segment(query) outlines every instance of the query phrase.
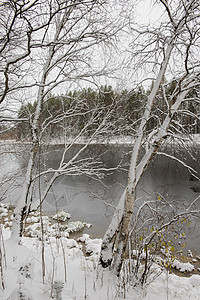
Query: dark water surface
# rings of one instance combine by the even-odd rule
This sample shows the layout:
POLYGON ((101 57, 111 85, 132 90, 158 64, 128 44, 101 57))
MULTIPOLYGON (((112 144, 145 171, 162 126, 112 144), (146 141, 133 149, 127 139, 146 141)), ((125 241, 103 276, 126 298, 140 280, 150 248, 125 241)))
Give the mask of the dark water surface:
MULTIPOLYGON (((108 169, 117 166, 121 160, 124 170, 117 170, 105 177, 101 182, 92 178, 84 176, 63 176, 57 179, 50 190, 43 207, 44 211, 50 214, 57 210, 65 210, 71 214, 73 220, 81 220, 92 224, 91 234, 95 236, 103 236, 111 220, 115 208, 127 183, 127 168, 130 157, 131 146, 123 145, 90 145, 84 154, 87 158, 97 156, 101 153, 100 160, 105 164, 108 169)), ((138 186, 137 193, 138 202, 137 206, 147 200, 152 200, 159 195, 170 201, 176 202, 180 208, 188 205, 200 195, 200 182, 180 163, 165 156, 158 155, 152 162, 144 174, 138 186)), ((0 176, 1 178, 9 172, 16 172, 18 176, 13 176, 10 187, 8 192, 2 193, 8 202, 15 202, 20 195, 20 185, 23 181, 24 169, 27 163, 29 146, 27 149, 17 146, 17 151, 14 151, 14 146, 9 146, 9 150, 5 146, 1 145, 0 167, 1 171, 0 176)), ((167 145, 165 149, 165 153, 174 154, 179 158, 183 159, 185 163, 197 170, 197 175, 200 176, 200 151, 198 146, 190 145, 186 149, 177 147, 177 145, 167 145)), ((62 152, 63 146, 55 145, 45 149, 46 154, 43 158, 46 167, 54 168, 58 167, 62 152)), ((187 237, 187 241, 190 245, 190 248, 199 252, 199 226, 200 222, 198 222, 192 234, 187 237)), ((74 145, 69 152, 66 160, 70 159, 77 150, 80 149, 81 145, 74 145)), ((200 209, 200 198, 196 204, 200 209)))

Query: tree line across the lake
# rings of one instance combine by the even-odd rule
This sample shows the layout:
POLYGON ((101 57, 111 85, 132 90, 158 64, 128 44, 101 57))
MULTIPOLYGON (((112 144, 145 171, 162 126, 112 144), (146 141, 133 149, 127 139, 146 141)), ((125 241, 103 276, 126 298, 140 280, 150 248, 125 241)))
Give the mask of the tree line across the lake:
MULTIPOLYGON (((138 124, 142 118, 145 105, 152 86, 146 91, 142 85, 131 91, 124 90, 117 92, 110 86, 105 85, 98 89, 86 88, 79 90, 70 91, 63 95, 49 95, 43 105, 40 120, 40 128, 42 136, 54 138, 57 137, 61 138, 67 134, 74 136, 82 132, 85 136, 91 136, 98 128, 102 122, 109 124, 109 132, 105 131, 101 134, 105 135, 110 133, 110 128, 112 128, 112 133, 118 135, 128 135, 137 130, 138 124)), ((199 103, 197 101, 189 102, 185 101, 174 119, 174 128, 181 126, 184 131, 191 134, 200 133, 200 122, 197 117, 200 113, 199 103), (185 111, 190 111, 192 114, 184 114, 185 111)), ((147 132, 157 127, 164 118, 167 111, 171 96, 176 85, 176 81, 172 81, 165 89, 165 94, 164 96, 161 88, 154 101, 154 108, 148 121, 147 126, 147 132)), ((28 102, 21 105, 18 114, 19 121, 12 129, 12 135, 19 139, 24 139, 31 140, 32 132, 32 122, 36 107, 36 102, 28 102)), ((198 99, 200 95, 199 89, 194 89, 191 96, 198 99)), ((6 136, 6 127, 4 124, 4 136, 6 136)))

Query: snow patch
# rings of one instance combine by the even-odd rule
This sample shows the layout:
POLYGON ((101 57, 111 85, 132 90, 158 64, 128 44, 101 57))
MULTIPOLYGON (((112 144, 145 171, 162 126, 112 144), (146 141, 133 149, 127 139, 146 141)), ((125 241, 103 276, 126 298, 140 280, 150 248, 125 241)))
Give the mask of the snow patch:
POLYGON ((194 270, 194 266, 188 262, 189 263, 184 263, 179 261, 176 259, 175 259, 171 266, 173 267, 171 268, 174 268, 180 271, 181 272, 192 272, 194 270))
POLYGON ((64 211, 59 211, 61 212, 57 212, 52 218, 52 219, 63 222, 68 221, 66 220, 71 218, 71 214, 68 213, 64 211))
POLYGON ((69 222, 67 226, 67 232, 76 232, 81 230, 85 227, 90 228, 92 225, 88 223, 80 221, 71 221, 73 222, 69 222))

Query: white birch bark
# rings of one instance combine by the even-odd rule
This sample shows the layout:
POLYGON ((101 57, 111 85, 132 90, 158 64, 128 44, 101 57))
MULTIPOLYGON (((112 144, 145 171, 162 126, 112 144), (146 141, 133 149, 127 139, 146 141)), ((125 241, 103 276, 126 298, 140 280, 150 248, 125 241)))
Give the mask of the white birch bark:
MULTIPOLYGON (((116 21, 105 19, 106 13, 101 7, 105 3, 100 3, 92 1, 80 2, 75 1, 47 2, 43 1, 43 5, 47 4, 47 8, 41 6, 45 9, 44 18, 48 18, 46 22, 42 20, 41 23, 37 20, 36 27, 31 45, 33 49, 33 63, 35 58, 38 66, 38 57, 42 55, 41 62, 43 67, 41 79, 33 70, 35 77, 33 83, 27 82, 23 87, 24 89, 33 88, 38 88, 37 102, 33 120, 31 125, 32 129, 32 145, 21 196, 15 209, 12 232, 12 238, 18 240, 19 234, 22 234, 23 226, 23 215, 27 213, 30 205, 31 198, 30 189, 33 185, 34 181, 42 176, 35 176, 35 165, 36 159, 40 145, 40 138, 43 133, 40 127, 40 119, 44 98, 56 87, 65 82, 88 79, 87 77, 92 78, 96 76, 100 77, 105 70, 105 66, 99 68, 98 70, 92 66, 92 51, 95 45, 106 44, 118 31, 121 25, 114 26, 116 21), (101 21, 102 16, 106 22, 101 21), (55 12, 53 5, 55 3, 55 12), (39 53, 37 57, 37 49, 39 53), (52 14, 49 13, 52 9, 52 14)), ((48 192, 55 179, 62 173, 68 172, 69 166, 73 164, 88 145, 88 142, 68 163, 64 163, 65 152, 59 170, 55 170, 46 188, 41 194, 43 200, 48 192)), ((105 130, 107 124, 102 124, 105 130)), ((70 148, 66 144, 66 151, 70 148)), ((98 127, 99 131, 104 130, 98 127)), ((96 120, 93 120, 95 125, 96 120)), ((43 12, 41 11, 41 17, 43 12)))
MULTIPOLYGON (((173 29, 173 33, 168 41, 168 43, 160 69, 155 81, 153 88, 148 98, 145 110, 136 137, 132 152, 129 170, 128 181, 127 186, 120 200, 119 204, 120 210, 117 210, 103 239, 100 257, 100 265, 104 267, 108 267, 112 265, 116 274, 119 275, 126 249, 128 237, 130 230, 130 225, 133 212, 135 196, 135 192, 137 185, 150 162, 156 154, 164 138, 167 134, 168 129, 171 123, 171 120, 191 88, 194 86, 193 80, 191 79, 186 82, 184 87, 179 93, 172 106, 168 105, 168 112, 159 128, 152 131, 149 137, 150 145, 147 145, 146 151, 143 156, 141 153, 142 145, 144 139, 147 122, 151 114, 155 97, 158 92, 167 69, 172 51, 176 46, 176 42, 178 37, 185 25, 185 23, 188 18, 190 7, 183 12, 183 15, 179 22, 174 22, 167 3, 163 2, 165 7, 173 29), (116 248, 114 251, 114 244, 116 248)), ((186 81, 189 74, 186 66, 186 74, 183 76, 182 81, 186 81)), ((188 56, 186 54, 185 65, 187 65, 188 56)))
POLYGON ((171 107, 170 112, 166 116, 156 135, 154 137, 153 141, 148 150, 143 156, 139 163, 137 158, 135 157, 139 155, 139 149, 138 144, 141 148, 141 144, 142 140, 141 137, 137 139, 135 145, 133 149, 130 167, 129 177, 129 181, 127 187, 122 196, 120 200, 119 204, 109 227, 104 237, 102 245, 100 260, 100 264, 104 267, 109 267, 113 262, 113 267, 116 274, 119 275, 119 271, 120 272, 124 254, 126 250, 127 242, 130 230, 130 224, 133 212, 134 204, 134 200, 135 190, 144 172, 152 159, 156 154, 161 144, 163 139, 166 135, 172 119, 174 115, 178 110, 179 107, 192 87, 196 85, 195 84, 192 79, 191 82, 186 84, 186 88, 179 94, 175 102, 171 107), (114 244, 118 245, 117 246, 116 253, 113 252, 114 244))
POLYGON ((55 46, 57 42, 64 23, 65 15, 63 17, 57 25, 52 47, 50 46, 44 67, 43 72, 40 83, 40 86, 38 92, 37 103, 33 121, 32 126, 32 147, 30 151, 30 155, 26 172, 25 176, 25 180, 23 186, 21 196, 14 211, 14 216, 12 228, 12 233, 11 237, 16 241, 20 242, 20 238, 23 233, 24 222, 23 218, 27 215, 30 204, 30 187, 32 183, 33 172, 35 164, 36 155, 38 154, 38 149, 40 141, 39 138, 39 134, 40 126, 39 121, 41 113, 42 108, 42 104, 44 100, 44 87, 47 79, 49 68, 55 52, 55 46))
POLYGON ((120 237, 117 237, 119 231, 121 236, 119 242, 119 247, 117 251, 117 265, 119 264, 121 259, 121 255, 123 255, 124 249, 128 235, 128 230, 130 223, 133 211, 133 206, 135 189, 139 180, 136 175, 136 171, 138 160, 139 153, 141 149, 141 144, 143 139, 145 127, 149 117, 153 103, 153 101, 157 93, 165 73, 172 49, 173 49, 173 39, 171 39, 166 51, 165 59, 163 62, 151 93, 149 95, 143 117, 138 130, 138 134, 132 151, 131 160, 129 170, 129 174, 127 187, 122 196, 119 202, 119 207, 116 211, 110 225, 103 238, 101 254, 100 259, 100 263, 103 267, 107 267, 111 264, 113 255, 113 251, 114 245, 120 237))

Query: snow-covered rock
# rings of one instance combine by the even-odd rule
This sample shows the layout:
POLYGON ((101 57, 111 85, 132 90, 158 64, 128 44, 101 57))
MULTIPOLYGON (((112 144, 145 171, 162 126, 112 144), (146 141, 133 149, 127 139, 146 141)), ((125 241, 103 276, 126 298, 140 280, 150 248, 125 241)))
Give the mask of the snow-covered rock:
POLYGON ((189 257, 193 257, 192 251, 190 250, 188 250, 188 255, 189 257))
POLYGON ((194 270, 194 266, 191 263, 187 262, 189 263, 185 263, 178 261, 176 258, 172 264, 172 268, 174 268, 180 271, 181 272, 192 272, 194 270))
POLYGON ((91 255, 95 254, 99 254, 101 249, 102 239, 89 239, 85 241, 86 247, 86 253, 91 254, 89 255, 93 254, 91 255))
POLYGON ((68 213, 64 211, 59 211, 61 212, 58 212, 52 217, 53 219, 58 221, 65 222, 66 220, 71 218, 71 214, 68 213))
POLYGON ((86 253, 92 255, 99 254, 101 249, 102 239, 91 239, 89 235, 87 234, 83 234, 82 237, 78 238, 77 242, 78 241, 85 243, 86 248, 85 246, 86 253))
POLYGON ((40 217, 36 216, 31 216, 26 219, 26 223, 35 223, 40 222, 40 217))
POLYGON ((67 231, 70 232, 76 232, 81 230, 85 227, 90 228, 91 226, 92 225, 85 222, 79 221, 73 221, 68 223, 67 231))
POLYGON ((82 236, 77 239, 78 240, 76 241, 85 242, 90 239, 90 235, 88 234, 83 234, 82 236))

